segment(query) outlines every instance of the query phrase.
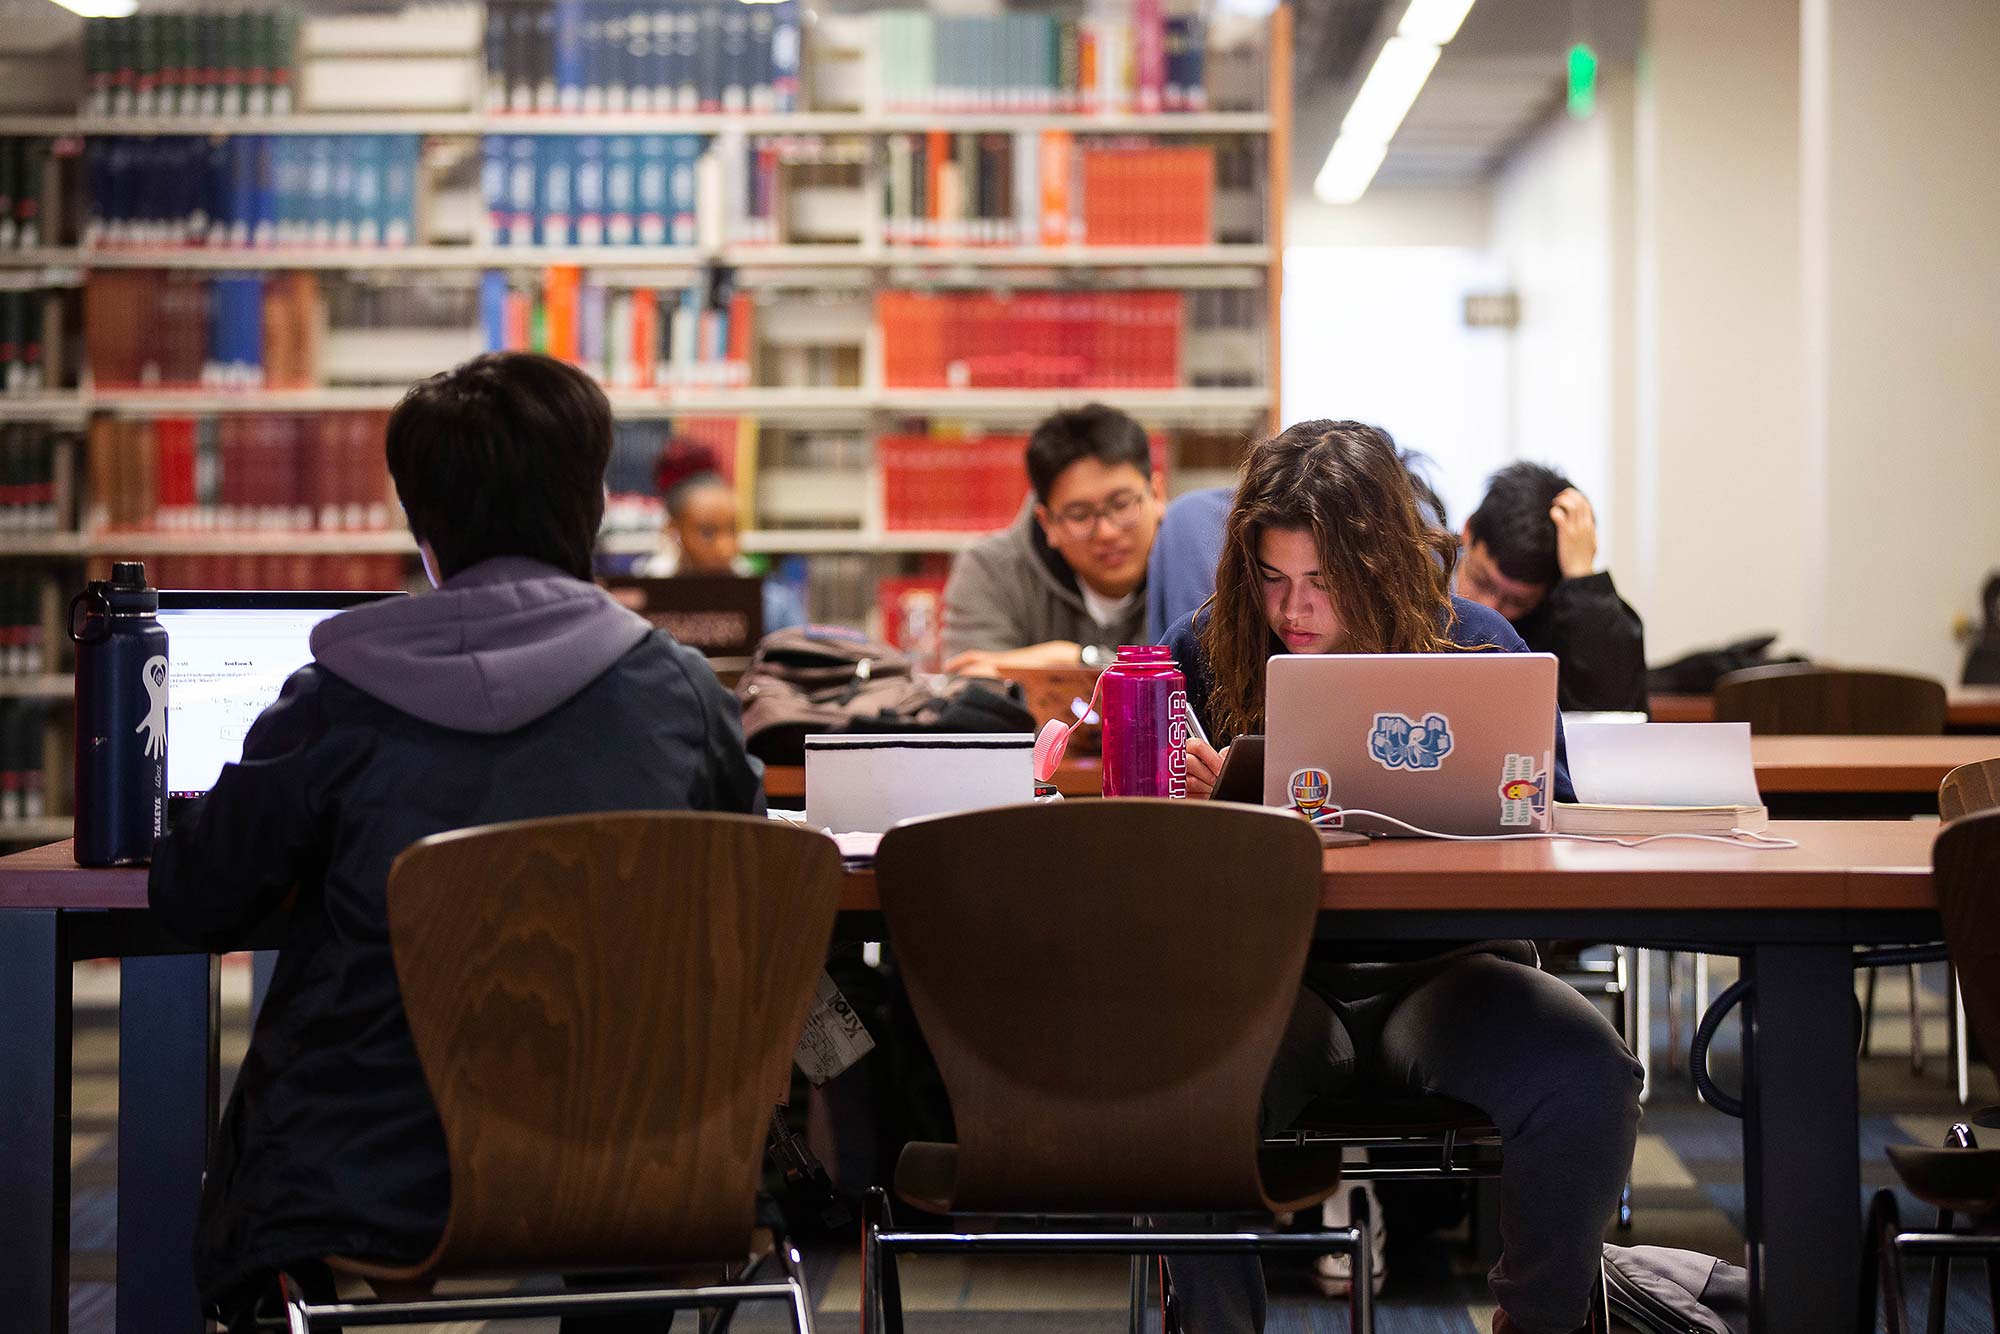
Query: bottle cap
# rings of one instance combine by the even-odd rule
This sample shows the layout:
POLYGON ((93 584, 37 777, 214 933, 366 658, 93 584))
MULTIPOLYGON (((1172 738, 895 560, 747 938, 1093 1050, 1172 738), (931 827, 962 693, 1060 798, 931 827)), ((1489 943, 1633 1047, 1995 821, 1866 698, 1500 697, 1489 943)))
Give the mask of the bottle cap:
POLYGON ((146 586, 147 581, 144 563, 137 561, 119 561, 113 563, 110 584, 118 588, 142 588, 146 586))

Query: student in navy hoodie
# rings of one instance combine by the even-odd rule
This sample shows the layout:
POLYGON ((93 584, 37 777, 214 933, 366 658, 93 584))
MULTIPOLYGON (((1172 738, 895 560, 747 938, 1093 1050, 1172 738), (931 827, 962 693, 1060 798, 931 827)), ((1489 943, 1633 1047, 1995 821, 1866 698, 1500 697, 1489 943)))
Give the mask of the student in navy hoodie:
MULTIPOLYGON (((388 464, 435 590, 358 607, 321 623, 312 635, 313 662, 296 673, 246 736, 242 757, 156 847, 149 883, 150 905, 174 933, 209 950, 237 949, 259 921, 281 915, 285 934, 274 977, 213 1148, 200 1207, 195 1264, 199 1290, 227 1321, 241 1321, 277 1270, 337 1254, 408 1263, 429 1254, 445 1223, 450 1183, 443 1135, 401 1006, 388 939, 385 888, 391 861, 414 841, 446 830, 533 817, 632 808, 762 813, 761 767, 744 752, 737 706, 701 657, 614 602, 589 579, 613 431, 608 401, 582 371, 538 354, 490 354, 414 385, 387 427, 388 464)), ((566 1321, 565 1330, 624 1328, 566 1321)))
MULTIPOLYGON (((1635 1145, 1642 1070, 1608 1022, 1578 992, 1537 969, 1534 947, 1524 940, 1315 950, 1263 1095, 1266 1129, 1281 1128, 1318 1097, 1419 1092, 1464 1100, 1489 1116, 1502 1135, 1501 1258, 1489 1278, 1497 1303, 1495 1334, 1566 1334, 1585 1325, 1605 1227, 1614 1213, 1635 1145)), ((1499 614, 1449 593, 1457 542, 1422 506, 1387 434, 1359 423, 1319 420, 1298 424, 1253 449, 1228 519, 1214 597, 1171 629, 1166 639, 1187 678, 1190 705, 1220 750, 1190 742, 1189 783, 1192 795, 1209 795, 1232 737, 1265 731, 1265 667, 1274 653, 1526 651, 1520 639, 1499 614)), ((1171 1266, 1193 1334, 1241 1334, 1263 1328, 1264 1286, 1255 1258, 1184 1257, 1171 1266)), ((1558 732, 1554 796, 1573 801, 1558 732)))

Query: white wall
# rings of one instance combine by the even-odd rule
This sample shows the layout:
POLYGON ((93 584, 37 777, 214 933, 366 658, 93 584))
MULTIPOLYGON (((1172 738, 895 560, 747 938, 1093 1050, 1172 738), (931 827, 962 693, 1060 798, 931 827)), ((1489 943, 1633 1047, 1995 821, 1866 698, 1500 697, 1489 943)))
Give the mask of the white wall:
POLYGON ((2000 565, 2000 86, 1992 75, 2000 56, 2000 7, 1991 0, 1931 0, 1920 7, 1885 6, 1870 0, 1806 0, 1808 105, 1824 105, 1824 125, 1809 132, 1806 212, 1808 385, 1824 409, 1813 414, 1811 445, 1825 459, 1824 521, 1815 543, 1817 648, 1837 660, 1898 666, 1956 680, 1963 654, 1949 634, 1954 613, 1975 614, 1983 575, 2000 565))
POLYGON ((1505 460, 1506 333, 1498 330, 1468 329, 1463 322, 1463 297, 1467 292, 1499 290, 1502 277, 1488 255, 1472 247, 1288 246, 1282 309, 1282 420, 1288 424, 1312 418, 1354 419, 1382 426, 1401 447, 1421 451, 1436 463, 1431 473, 1455 525, 1478 503, 1484 476, 1505 460))

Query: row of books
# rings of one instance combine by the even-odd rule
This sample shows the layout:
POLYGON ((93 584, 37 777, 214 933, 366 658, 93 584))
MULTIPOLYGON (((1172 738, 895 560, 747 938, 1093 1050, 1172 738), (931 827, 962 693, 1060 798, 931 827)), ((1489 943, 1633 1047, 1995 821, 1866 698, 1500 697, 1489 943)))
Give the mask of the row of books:
POLYGON ((1207 110, 1209 102, 1206 85, 1205 30, 1201 17, 1166 14, 1162 0, 1133 0, 1129 17, 1095 14, 1079 19, 1032 13, 950 16, 917 9, 877 15, 882 104, 890 112, 1011 110, 1157 113, 1207 110))
POLYGON ((47 306, 62 301, 61 294, 53 289, 33 290, 0 290, 0 395, 40 393, 57 386, 50 383, 44 356, 47 306))
POLYGON ((801 41, 801 5, 795 0, 751 4, 723 0, 489 0, 486 21, 486 108, 495 112, 628 112, 645 113, 790 112, 798 106, 801 41))
POLYGON ((536 136, 524 135, 487 135, 483 143, 482 188, 487 211, 489 244, 501 246, 693 245, 697 240, 697 170, 709 143, 703 136, 687 135, 536 136))
POLYGON ((162 270, 96 270, 89 276, 84 295, 85 342, 93 381, 100 388, 298 388, 314 384, 320 306, 316 276, 306 271, 206 275, 162 270))
POLYGON ((0 676, 38 675, 56 670, 49 650, 48 615, 56 601, 54 588, 45 576, 16 571, 0 576, 0 676))
POLYGON ((0 827, 11 821, 42 819, 48 814, 47 739, 55 705, 46 700, 14 699, 0 701, 0 827))
POLYGON ((931 435, 880 436, 875 443, 882 477, 884 528, 890 531, 948 531, 983 532, 1004 528, 1014 519, 1030 486, 1025 464, 1026 435, 993 435, 961 439, 931 435))
POLYGON ((591 280, 576 266, 553 266, 532 277, 489 270, 482 278, 481 317, 487 350, 537 350, 578 364, 613 388, 692 387, 741 387, 750 384, 756 308, 750 294, 732 287, 726 270, 710 270, 710 281, 698 287, 667 289, 613 285, 591 280))
POLYGON ((417 135, 360 135, 92 138, 84 151, 87 194, 84 240, 86 246, 316 246, 371 247, 408 245, 414 236, 422 141, 417 135))
POLYGON ((1123 291, 1115 292, 881 292, 876 297, 876 322, 882 334, 884 383, 891 388, 1159 388, 1179 385, 1184 305, 1182 294, 1174 291, 1123 291))
POLYGON ((147 12, 128 17, 91 19, 85 27, 85 62, 88 80, 87 114, 102 116, 216 116, 288 114, 293 105, 297 16, 288 6, 277 6, 267 10, 147 12))
POLYGON ((393 554, 322 555, 270 553, 256 554, 224 554, 152 556, 147 559, 149 578, 158 587, 179 589, 392 590, 408 588, 411 578, 409 557, 393 554))
POLYGON ((901 134, 888 137, 884 236, 893 244, 999 245, 1202 245, 1212 242, 1217 155, 1209 146, 1157 144, 1126 140, 1078 140, 1067 131, 1021 132, 1011 134, 901 134))
POLYGON ((71 435, 39 422, 0 423, 0 533, 55 531, 67 525, 74 452, 71 435))
POLYGON ((202 418, 125 419, 101 417, 92 422, 86 442, 87 528, 93 531, 364 531, 388 529, 397 513, 382 444, 387 413, 349 412, 311 415, 249 414, 202 418))
POLYGON ((658 482, 658 462, 670 441, 694 442, 706 447, 715 460, 716 470, 726 481, 734 482, 739 445, 746 423, 738 417, 683 417, 670 420, 624 421, 614 423, 613 447, 606 474, 607 507, 603 530, 606 534, 658 533, 665 521, 664 506, 658 482))
POLYGON ((36 248, 44 244, 45 229, 42 224, 44 195, 48 187, 45 180, 51 145, 49 140, 38 138, 0 138, 0 250, 36 248))

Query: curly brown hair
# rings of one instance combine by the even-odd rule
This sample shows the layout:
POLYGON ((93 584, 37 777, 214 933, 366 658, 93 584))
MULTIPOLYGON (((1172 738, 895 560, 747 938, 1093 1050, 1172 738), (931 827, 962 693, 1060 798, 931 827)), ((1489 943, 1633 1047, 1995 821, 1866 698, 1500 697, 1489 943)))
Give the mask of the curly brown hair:
POLYGON ((1345 637, 1342 652, 1452 652, 1450 578, 1457 556, 1457 540, 1425 515, 1391 437, 1378 428, 1351 421, 1314 420, 1296 424, 1251 450, 1229 515, 1206 625, 1199 634, 1212 679, 1210 714, 1219 735, 1263 732, 1266 665, 1274 643, 1263 605, 1258 542, 1266 528, 1305 530, 1312 534, 1345 637))

